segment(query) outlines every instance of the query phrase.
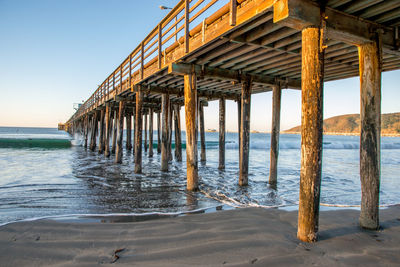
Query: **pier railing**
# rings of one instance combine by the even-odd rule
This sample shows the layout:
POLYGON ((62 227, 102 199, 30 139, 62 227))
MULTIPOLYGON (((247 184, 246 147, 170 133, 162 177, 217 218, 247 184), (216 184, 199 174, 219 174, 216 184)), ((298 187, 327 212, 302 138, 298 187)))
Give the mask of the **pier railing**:
POLYGON ((96 108, 115 96, 128 89, 133 90, 133 86, 152 74, 160 70, 170 63, 167 59, 167 54, 180 46, 184 45, 185 54, 189 53, 189 48, 190 38, 203 32, 207 26, 229 14, 231 27, 235 25, 237 8, 243 3, 250 0, 181 0, 167 15, 125 59, 98 87, 94 92, 81 106, 69 121, 71 121, 96 108), (146 71, 150 66, 152 71, 146 71), (152 67, 156 64, 156 68, 152 67))

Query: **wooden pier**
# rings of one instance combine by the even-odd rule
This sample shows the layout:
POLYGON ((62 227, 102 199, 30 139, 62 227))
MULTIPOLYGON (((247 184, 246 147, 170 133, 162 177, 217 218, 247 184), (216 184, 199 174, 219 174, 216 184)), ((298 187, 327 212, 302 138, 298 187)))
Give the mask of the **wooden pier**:
POLYGON ((380 142, 381 90, 381 71, 400 69, 399 33, 400 17, 400 0, 332 0, 320 1, 298 0, 225 0, 222 8, 215 8, 219 0, 181 0, 169 13, 127 57, 101 84, 65 125, 70 133, 79 132, 84 136, 85 146, 109 156, 115 152, 115 162, 120 163, 122 159, 124 118, 127 126, 126 149, 135 154, 135 165, 133 169, 136 173, 142 172, 142 133, 145 129, 144 149, 149 149, 148 156, 153 156, 153 114, 157 114, 158 147, 156 152, 161 154, 161 171, 168 171, 168 163, 173 160, 171 148, 172 128, 174 124, 176 144, 175 160, 182 160, 180 133, 180 107, 184 106, 186 132, 187 190, 198 190, 198 161, 206 162, 203 107, 210 101, 218 100, 220 105, 219 117, 220 138, 219 169, 224 170, 225 163, 225 100, 235 100, 238 104, 238 117, 240 150, 238 183, 242 186, 248 185, 251 99, 253 94, 273 91, 270 176, 269 183, 274 187, 279 181, 278 166, 281 90, 292 89, 302 91, 301 163, 298 238, 305 242, 317 241, 322 158, 323 82, 360 76, 361 108, 360 171, 362 191, 360 226, 369 229, 379 229, 380 142), (200 129, 200 159, 198 155, 198 129, 200 129), (149 141, 147 145, 147 117, 149 117, 149 141), (133 124, 134 136, 129 135, 133 124))

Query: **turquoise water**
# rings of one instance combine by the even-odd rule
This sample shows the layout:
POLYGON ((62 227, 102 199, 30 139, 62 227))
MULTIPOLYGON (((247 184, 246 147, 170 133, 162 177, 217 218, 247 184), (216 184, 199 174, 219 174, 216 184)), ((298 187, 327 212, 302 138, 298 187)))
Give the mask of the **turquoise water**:
MULTIPOLYGON (((134 158, 130 151, 124 151, 122 164, 114 164, 114 157, 106 158, 100 154, 86 150, 79 144, 83 143, 77 135, 74 139, 64 132, 49 128, 20 128, 0 127, 0 224, 19 220, 50 216, 89 214, 111 214, 176 213, 218 206, 222 204, 236 207, 255 206, 272 207, 296 205, 298 198, 300 167, 300 135, 281 135, 278 171, 278 184, 276 189, 272 188, 266 183, 269 172, 269 134, 251 134, 249 187, 238 187, 238 146, 236 133, 226 133, 226 169, 222 171, 218 170, 218 133, 206 133, 207 161, 205 165, 199 163, 200 191, 194 193, 186 191, 186 176, 185 149, 183 153, 183 162, 172 162, 168 174, 160 171, 160 156, 155 152, 154 159, 143 155, 143 174, 134 174, 134 158)), ((321 198, 322 205, 347 206, 356 206, 360 204, 359 157, 359 136, 324 136, 323 167, 321 198)), ((381 157, 381 205, 400 204, 400 137, 383 137, 381 157)), ((153 140, 157 140, 156 131, 153 140)))

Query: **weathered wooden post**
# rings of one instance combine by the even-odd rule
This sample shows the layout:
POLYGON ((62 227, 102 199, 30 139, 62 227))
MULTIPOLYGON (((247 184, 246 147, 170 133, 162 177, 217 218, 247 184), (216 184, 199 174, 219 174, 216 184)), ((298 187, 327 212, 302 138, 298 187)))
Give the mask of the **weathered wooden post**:
POLYGON ((132 117, 130 113, 130 112, 127 111, 126 114, 126 150, 129 151, 132 149, 132 143, 131 145, 132 139, 132 134, 131 136, 132 130, 132 123, 131 119, 132 117))
POLYGON ((298 230, 297 237, 304 242, 313 242, 317 240, 319 213, 320 191, 321 177, 322 155, 323 121, 323 95, 324 63, 323 32, 318 26, 311 26, 302 30, 302 70, 301 74, 302 100, 301 146, 301 161, 300 184, 299 201, 298 224, 298 230))
POLYGON ((151 107, 149 110, 149 153, 148 155, 149 157, 153 157, 153 110, 151 107))
POLYGON ((172 123, 173 111, 171 101, 169 101, 168 106, 169 104, 168 111, 168 161, 172 161, 173 160, 172 153, 172 131, 173 131, 172 127, 172 123))
POLYGON ((110 155, 110 148, 109 144, 110 140, 110 125, 111 115, 110 108, 109 104, 106 104, 105 115, 105 144, 104 153, 106 157, 109 157, 110 155))
POLYGON ((202 163, 206 162, 206 153, 205 138, 205 134, 204 115, 204 108, 202 103, 200 101, 199 106, 199 111, 200 129, 200 144, 201 148, 200 159, 202 163))
POLYGON ((160 112, 157 112, 157 152, 158 154, 161 153, 161 116, 160 112))
POLYGON ((221 98, 219 100, 219 164, 218 169, 225 169, 225 105, 225 99, 221 98))
POLYGON ((144 151, 147 152, 147 129, 148 131, 147 122, 147 112, 146 110, 143 116, 144 120, 144 133, 145 137, 144 142, 144 151))
POLYGON ((96 147, 96 139, 98 124, 98 113, 96 110, 93 115, 92 122, 91 138, 90 149, 92 151, 94 151, 96 147))
POLYGON ((123 145, 123 137, 124 117, 124 111, 125 101, 123 100, 122 99, 119 103, 118 125, 117 143, 116 150, 116 155, 115 162, 118 163, 122 163, 123 145))
POLYGON ((380 178, 380 146, 381 124, 381 82, 382 60, 382 48, 380 38, 378 34, 377 41, 358 46, 361 94, 360 117, 361 121, 360 150, 360 175, 362 196, 361 199, 361 209, 359 221, 361 227, 374 230, 379 228, 379 200, 380 178))
POLYGON ((136 104, 135 125, 135 173, 141 173, 142 171, 142 124, 143 126, 142 117, 143 95, 142 88, 140 84, 138 87, 137 85, 136 100, 136 104))
POLYGON ((187 164, 187 190, 193 191, 198 189, 198 161, 197 138, 198 133, 197 130, 197 114, 198 110, 197 103, 198 105, 197 94, 196 74, 192 72, 191 74, 184 74, 184 94, 185 110, 186 132, 186 142, 187 164))
POLYGON ((133 141, 132 152, 134 156, 135 153, 136 131, 136 101, 135 104, 132 110, 133 126, 133 141))
POLYGON ((88 144, 88 136, 90 125, 89 127, 90 120, 89 122, 89 117, 86 113, 85 118, 85 133, 84 148, 87 148, 88 144))
POLYGON ((248 184, 249 155, 250 133, 250 120, 251 98, 251 88, 252 84, 251 77, 247 77, 242 83, 241 98, 241 117, 240 138, 240 142, 239 173, 239 185, 244 186, 248 184))
POLYGON ((112 143, 112 151, 110 151, 114 154, 116 150, 116 146, 117 130, 117 124, 118 126, 117 120, 119 111, 118 110, 114 110, 113 128, 112 143))
POLYGON ((238 148, 239 154, 239 163, 240 161, 240 146, 241 142, 240 139, 241 141, 240 135, 241 137, 241 98, 238 98, 237 100, 237 104, 238 120, 238 146, 239 150, 238 148))
POLYGON ((174 117, 175 137, 175 158, 178 162, 182 161, 182 149, 181 134, 180 115, 180 108, 179 104, 175 104, 174 107, 174 117))
POLYGON ((104 130, 105 110, 103 109, 101 109, 100 114, 100 119, 99 136, 99 147, 98 152, 99 154, 103 153, 104 149, 104 130))
POLYGON ((277 168, 278 162, 279 146, 280 124, 280 117, 281 95, 281 88, 279 83, 273 86, 272 115, 271 139, 270 150, 270 167, 269 184, 276 185, 277 181, 277 168))
POLYGON ((168 117, 169 111, 169 95, 167 94, 162 94, 161 106, 162 112, 162 134, 161 155, 161 171, 168 171, 168 159, 169 155, 168 153, 169 143, 168 145, 169 137, 169 124, 168 120, 169 116, 168 117))

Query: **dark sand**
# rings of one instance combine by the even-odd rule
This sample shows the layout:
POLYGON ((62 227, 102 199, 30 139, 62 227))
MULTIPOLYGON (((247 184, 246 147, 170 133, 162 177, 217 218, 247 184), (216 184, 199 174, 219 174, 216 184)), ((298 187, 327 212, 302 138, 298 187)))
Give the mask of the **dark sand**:
POLYGON ((313 244, 301 243, 296 237, 297 211, 289 212, 280 210, 251 208, 232 210, 206 214, 197 214, 179 217, 128 223, 70 223, 47 220, 15 223, 0 227, 0 266, 92 266, 96 265, 143 266, 178 266, 199 265, 230 266, 234 265, 281 266, 299 265, 308 266, 400 266, 400 206, 381 210, 381 221, 382 229, 378 231, 366 231, 359 228, 357 223, 359 211, 353 210, 341 210, 320 212, 320 241, 313 244), (120 258, 114 256, 116 250, 123 250, 116 253, 120 258))

